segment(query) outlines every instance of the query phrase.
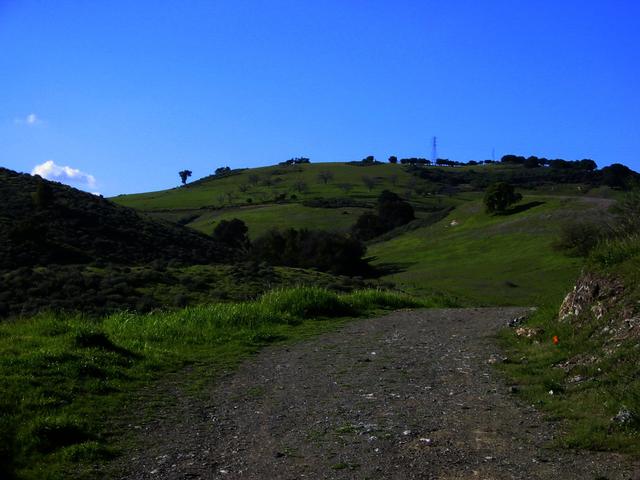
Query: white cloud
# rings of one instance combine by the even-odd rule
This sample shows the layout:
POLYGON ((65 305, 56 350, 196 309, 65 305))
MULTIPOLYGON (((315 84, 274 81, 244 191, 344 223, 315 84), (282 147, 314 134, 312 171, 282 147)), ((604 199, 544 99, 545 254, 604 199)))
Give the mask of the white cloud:
POLYGON ((31 173, 33 175, 38 175, 44 178, 65 183, 71 183, 77 185, 93 188, 96 186, 96 181, 94 176, 69 166, 61 166, 56 164, 51 159, 41 164, 34 167, 31 173))
POLYGON ((35 113, 31 113, 26 116, 27 117, 21 118, 19 118, 15 119, 15 123, 18 124, 24 124, 30 126, 34 126, 43 123, 42 119, 40 119, 35 113))

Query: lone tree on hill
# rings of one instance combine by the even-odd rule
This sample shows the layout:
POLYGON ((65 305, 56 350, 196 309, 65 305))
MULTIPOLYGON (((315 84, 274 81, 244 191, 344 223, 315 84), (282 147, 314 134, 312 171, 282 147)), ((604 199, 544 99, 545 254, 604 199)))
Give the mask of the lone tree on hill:
POLYGON ((483 199, 487 213, 503 213, 511 205, 518 202, 522 199, 522 194, 516 193, 513 186, 505 182, 498 182, 489 186, 485 192, 484 199, 483 199))
POLYGON ((181 179, 183 185, 186 184, 188 178, 192 175, 192 171, 188 170, 183 170, 179 172, 179 175, 181 179))
POLYGON ((399 159, 395 156, 390 156, 388 159, 389 163, 393 164, 397 164, 398 160, 399 159))

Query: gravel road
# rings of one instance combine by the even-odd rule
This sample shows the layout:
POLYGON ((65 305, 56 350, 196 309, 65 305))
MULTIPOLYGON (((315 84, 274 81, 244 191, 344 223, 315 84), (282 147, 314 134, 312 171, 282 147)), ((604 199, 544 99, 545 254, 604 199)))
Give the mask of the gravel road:
POLYGON ((625 457, 600 453, 551 450, 546 447, 559 427, 516 399, 488 360, 497 353, 493 335, 507 320, 523 313, 523 309, 509 308, 398 311, 380 318, 353 321, 337 331, 292 345, 269 347, 211 386, 204 400, 176 392, 176 402, 140 428, 139 445, 122 463, 127 479, 479 479, 640 479, 638 467, 625 457))

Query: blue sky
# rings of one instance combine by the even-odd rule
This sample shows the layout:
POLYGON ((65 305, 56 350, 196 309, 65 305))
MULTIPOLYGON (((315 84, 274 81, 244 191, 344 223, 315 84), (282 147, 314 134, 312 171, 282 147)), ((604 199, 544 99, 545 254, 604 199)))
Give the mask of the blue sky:
POLYGON ((243 167, 272 164, 296 156, 309 156, 313 162, 354 160, 368 156, 430 156, 431 137, 438 136, 439 156, 456 160, 484 159, 509 153, 571 159, 592 158, 601 166, 620 161, 640 171, 640 2, 633 0, 487 1, 330 1, 161 1, 0 0, 0 166, 26 172, 41 164, 41 171, 85 189, 109 195, 162 189, 180 184, 177 172, 188 167, 198 179, 220 166, 243 167))

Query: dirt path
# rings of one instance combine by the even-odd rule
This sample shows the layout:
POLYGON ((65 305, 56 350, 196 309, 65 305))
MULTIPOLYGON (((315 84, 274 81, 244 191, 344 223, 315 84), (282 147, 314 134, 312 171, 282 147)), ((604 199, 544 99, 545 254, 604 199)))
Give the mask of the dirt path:
POLYGON ((122 478, 139 479, 300 479, 598 479, 634 479, 633 466, 622 457, 603 454, 549 450, 545 448, 556 427, 543 419, 534 409, 519 404, 487 361, 496 351, 491 337, 507 320, 523 312, 519 308, 400 311, 381 318, 355 321, 336 332, 291 346, 268 348, 212 387, 205 402, 180 395, 176 405, 141 430, 141 447, 126 460, 128 474, 122 478))

